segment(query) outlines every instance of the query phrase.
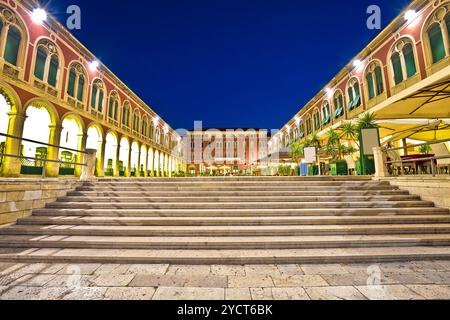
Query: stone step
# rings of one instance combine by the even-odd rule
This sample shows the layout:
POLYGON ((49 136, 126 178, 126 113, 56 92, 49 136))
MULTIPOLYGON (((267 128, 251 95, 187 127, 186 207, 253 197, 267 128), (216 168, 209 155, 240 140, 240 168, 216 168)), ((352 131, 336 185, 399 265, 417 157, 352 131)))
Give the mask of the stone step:
MULTIPOLYGON (((339 202, 335 201, 327 202, 307 202, 297 201, 295 202, 233 202, 221 203, 220 206, 223 209, 255 209, 259 208, 263 209, 314 208, 365 208, 369 207, 374 208, 392 208, 427 207, 433 207, 435 203, 427 201, 377 201, 371 202, 367 201, 357 202, 339 202)), ((217 208, 217 203, 213 202, 200 202, 196 203, 186 202, 169 203, 161 202, 148 203, 144 202, 131 203, 106 203, 84 202, 56 202, 47 205, 46 208, 77 209, 105 209, 109 208, 122 209, 147 209, 151 208, 156 209, 213 209, 217 208)))
POLYGON ((395 215, 383 215, 381 216, 334 216, 290 217, 276 217, 272 216, 264 217, 188 217, 181 218, 171 217, 84 217, 69 217, 65 216, 53 217, 42 217, 34 216, 17 220, 19 225, 97 225, 144 226, 235 226, 268 225, 324 225, 379 224, 423 224, 427 223, 438 224, 436 223, 450 224, 450 215, 407 215, 403 216, 395 215))
POLYGON ((0 235, 6 235, 67 236, 114 236, 118 237, 129 236, 137 237, 142 236, 152 237, 159 236, 184 237, 212 236, 227 236, 231 237, 242 236, 284 236, 357 235, 420 234, 439 234, 450 233, 450 224, 399 224, 395 225, 387 224, 382 224, 378 225, 309 225, 297 226, 293 225, 283 226, 111 226, 67 225, 63 226, 59 225, 19 225, 4 229, 0 229, 0 235))
POLYGON ((281 191, 277 190, 269 191, 260 191, 256 190, 252 191, 222 191, 218 192, 206 191, 162 191, 156 190, 151 192, 145 191, 78 191, 68 192, 66 196, 109 197, 135 197, 139 196, 148 197, 164 196, 169 197, 173 196, 178 197, 216 196, 275 196, 279 195, 286 196, 375 196, 404 195, 409 195, 409 192, 405 190, 360 190, 328 191, 319 190, 313 191, 281 191))
POLYGON ((58 198, 58 202, 75 203, 73 202, 88 203, 130 203, 180 203, 231 202, 320 202, 336 202, 340 203, 347 202, 362 202, 411 201, 420 201, 421 197, 414 195, 394 195, 392 196, 209 196, 193 197, 159 196, 119 197, 121 196, 105 197, 67 196, 58 198))
POLYGON ((307 236, 297 237, 293 236, 279 237, 272 236, 262 237, 197 237, 193 238, 177 237, 130 237, 96 236, 71 236, 65 237, 48 235, 37 238, 32 236, 0 236, 0 248, 56 248, 67 249, 71 248, 84 249, 127 249, 188 250, 208 250, 275 249, 306 249, 329 248, 359 248, 382 247, 405 247, 428 246, 450 246, 450 234, 428 235, 419 234, 399 235, 371 235, 355 236, 351 235, 337 236, 307 236))
POLYGON ((362 216, 407 215, 418 215, 449 214, 449 209, 431 207, 391 208, 367 208, 327 208, 315 209, 311 208, 277 209, 258 208, 242 209, 190 209, 157 209, 153 208, 147 209, 119 209, 111 207, 106 209, 89 209, 69 208, 65 209, 61 208, 46 208, 33 210, 33 216, 44 216, 48 217, 61 216, 71 217, 75 216, 120 217, 135 216, 144 217, 256 217, 279 216, 346 216, 362 216))
POLYGON ((318 249, 296 249, 278 250, 274 249, 262 250, 160 250, 134 249, 127 250, 115 249, 47 249, 31 248, 26 250, 18 249, 8 249, 0 250, 0 262, 33 263, 39 262, 46 263, 84 263, 153 264, 184 264, 188 265, 209 264, 241 265, 250 264, 296 264, 319 263, 372 263, 393 262, 417 260, 450 260, 450 247, 446 246, 440 247, 399 247, 318 249))
POLYGON ((399 190, 399 188, 394 186, 313 186, 274 186, 270 187, 257 185, 253 186, 208 186, 204 187, 198 186, 171 186, 135 186, 131 185, 129 186, 85 186, 77 187, 75 191, 117 192, 137 192, 141 191, 146 192, 151 192, 155 191, 164 192, 190 191, 199 192, 211 192, 234 191, 264 191, 268 192, 277 191, 337 191, 341 192, 344 191, 382 191, 399 190))
POLYGON ((372 181, 372 176, 331 176, 299 177, 267 176, 262 176, 258 177, 248 176, 242 176, 226 177, 182 177, 160 178, 156 177, 146 178, 99 178, 97 182, 111 182, 115 183, 120 182, 147 182, 151 181, 156 182, 196 182, 213 181, 217 182, 230 181, 242 181, 246 182, 251 181, 361 181, 372 181))

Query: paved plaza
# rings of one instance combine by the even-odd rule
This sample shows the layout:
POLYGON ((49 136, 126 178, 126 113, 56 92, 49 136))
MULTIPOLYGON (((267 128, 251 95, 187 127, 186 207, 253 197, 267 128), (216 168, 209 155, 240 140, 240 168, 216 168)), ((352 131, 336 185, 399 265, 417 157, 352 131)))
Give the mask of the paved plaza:
POLYGON ((241 266, 207 265, 200 266, 168 265, 82 264, 78 265, 58 264, 0 264, 0 300, 184 300, 328 300, 332 299, 345 300, 407 300, 450 299, 450 261, 416 261, 400 263, 366 264, 290 265, 249 265, 241 266))

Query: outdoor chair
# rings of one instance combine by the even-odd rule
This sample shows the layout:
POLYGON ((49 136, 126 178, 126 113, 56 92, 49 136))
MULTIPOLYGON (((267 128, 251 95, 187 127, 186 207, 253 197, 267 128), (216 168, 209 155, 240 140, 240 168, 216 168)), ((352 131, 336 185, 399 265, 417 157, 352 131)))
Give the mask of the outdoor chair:
MULTIPOLYGON (((402 166, 401 162, 396 162, 388 165, 388 169, 390 174, 395 175, 401 175, 402 173, 402 166)), ((387 154, 388 160, 389 161, 400 161, 401 159, 401 157, 397 150, 388 150, 387 154)))

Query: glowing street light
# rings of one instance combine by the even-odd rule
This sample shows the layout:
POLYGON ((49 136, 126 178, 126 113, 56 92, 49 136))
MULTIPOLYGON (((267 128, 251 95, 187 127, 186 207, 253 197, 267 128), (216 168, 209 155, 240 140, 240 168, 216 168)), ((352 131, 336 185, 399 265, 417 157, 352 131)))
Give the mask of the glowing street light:
POLYGON ((153 123, 156 127, 157 126, 159 122, 159 118, 158 117, 154 117, 153 119, 153 123))
POLYGON ((34 23, 37 24, 41 24, 45 21, 47 20, 47 13, 44 9, 40 8, 35 8, 31 14, 31 18, 34 23))
POLYGON ((362 61, 358 59, 359 60, 355 60, 353 63, 353 66, 356 68, 358 68, 362 66, 362 61))
POLYGON ((296 116, 295 121, 297 125, 297 127, 300 123, 300 119, 301 118, 297 117, 296 116))
POLYGON ((97 71, 100 65, 98 61, 95 60, 91 62, 89 66, 89 69, 92 71, 97 71))
POLYGON ((411 9, 406 12, 404 16, 405 20, 407 20, 409 22, 413 21, 418 15, 416 11, 411 9))
POLYGON ((333 94, 333 90, 330 88, 328 88, 325 90, 328 97, 329 98, 331 98, 333 94))

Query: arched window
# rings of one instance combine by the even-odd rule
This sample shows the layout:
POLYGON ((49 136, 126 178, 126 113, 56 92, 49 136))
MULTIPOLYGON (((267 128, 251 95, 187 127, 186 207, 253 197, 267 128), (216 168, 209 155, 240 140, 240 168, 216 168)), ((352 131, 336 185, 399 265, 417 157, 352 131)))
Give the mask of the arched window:
POLYGON ((428 60, 429 64, 434 64, 439 62, 445 58, 450 55, 450 5, 447 1, 447 3, 440 7, 435 10, 430 17, 424 29, 424 33, 423 37, 427 39, 426 43, 428 46, 428 60))
POLYGON ((343 97, 340 91, 337 91, 334 96, 334 118, 337 119, 343 116, 344 114, 344 102, 343 97))
POLYGON ((135 133, 139 133, 139 126, 140 120, 139 111, 136 110, 133 114, 133 130, 135 133))
POLYGON ((294 141, 298 141, 299 139, 299 129, 297 128, 295 128, 294 133, 294 138, 293 136, 294 141))
POLYGON ((17 66, 18 62, 19 52, 22 39, 21 33, 20 32, 18 28, 14 26, 11 26, 8 31, 7 36, 5 47, 4 56, 5 61, 15 66, 17 66))
POLYGON ((382 69, 380 65, 377 65, 379 64, 375 62, 371 64, 370 64, 366 72, 366 79, 368 90, 368 94, 369 100, 370 100, 380 95, 384 92, 384 86, 383 82, 382 69))
POLYGON ((27 33, 25 31, 26 29, 21 19, 10 9, 0 3, 0 58, 2 58, 5 63, 5 69, 4 71, 14 78, 18 78, 19 74, 19 67, 23 65, 23 61, 25 48, 28 42, 26 38, 27 33))
POLYGON ((109 118, 115 121, 118 121, 119 103, 118 95, 116 91, 114 91, 111 95, 109 100, 108 115, 109 118))
POLYGON ((60 64, 58 55, 58 51, 55 45, 51 41, 47 40, 41 40, 37 45, 35 60, 34 73, 35 78, 48 84, 53 87, 57 87, 57 81, 59 73, 59 66, 60 64))
POLYGON ((156 143, 160 144, 161 142, 161 132, 159 126, 157 129, 156 127, 155 138, 156 143))
POLYGON ((314 129, 315 131, 319 131, 321 129, 320 112, 317 110, 314 114, 314 129))
POLYGON ((312 124, 310 116, 308 116, 306 120, 306 124, 307 134, 308 135, 312 134, 313 130, 312 129, 312 124))
POLYGON ((299 127, 299 137, 300 139, 304 138, 305 134, 305 129, 303 121, 301 121, 299 127))
POLYGON ((85 80, 86 78, 84 68, 78 63, 74 63, 70 68, 67 89, 67 93, 69 97, 75 98, 82 103, 84 101, 85 89, 85 80))
POLYGON ((434 23, 436 24, 431 25, 427 32, 430 43, 430 46, 433 64, 438 62, 446 57, 446 53, 443 35, 441 27, 438 23, 434 23))
POLYGON ((394 47, 393 51, 391 55, 391 63, 395 85, 397 85, 415 75, 416 75, 417 71, 415 58, 413 45, 410 41, 406 40, 400 40, 394 47))
POLYGON ((330 123, 331 122, 330 107, 329 103, 330 102, 326 101, 323 106, 322 109, 322 123, 324 126, 330 123))
POLYGON ((348 108, 351 112, 351 110, 355 109, 361 105, 361 101, 360 86, 359 82, 357 78, 353 78, 349 81, 347 90, 348 98, 348 108))
POLYGON ((130 120, 130 106, 128 102, 125 102, 122 109, 122 125, 125 127, 129 128, 130 120))
POLYGON ((148 125, 147 118, 144 118, 142 122, 141 130, 141 134, 143 137, 147 137, 147 131, 148 125))
POLYGON ((154 140, 154 126, 152 122, 150 125, 149 134, 149 136, 150 140, 154 140))
POLYGON ((101 114, 103 112, 104 100, 105 91, 103 83, 100 79, 95 79, 92 85, 91 100, 91 110, 97 111, 101 114))

